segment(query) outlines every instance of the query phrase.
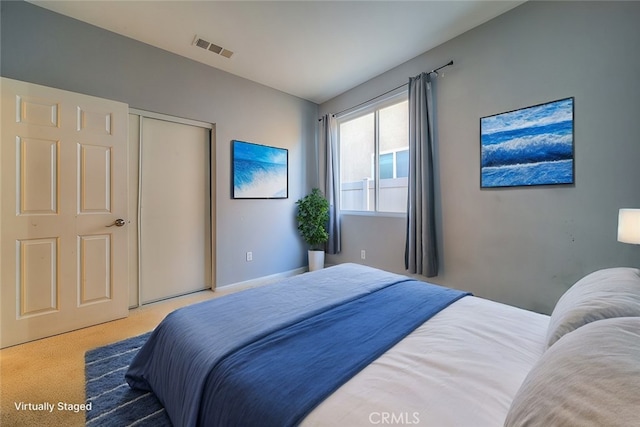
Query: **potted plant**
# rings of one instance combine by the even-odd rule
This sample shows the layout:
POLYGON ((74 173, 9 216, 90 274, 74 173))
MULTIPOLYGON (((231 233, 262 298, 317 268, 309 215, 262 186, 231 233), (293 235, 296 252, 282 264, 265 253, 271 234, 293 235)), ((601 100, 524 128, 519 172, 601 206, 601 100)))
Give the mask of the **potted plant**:
POLYGON ((311 193, 296 202, 298 209, 296 217, 298 224, 298 229, 302 237, 309 246, 308 254, 309 260, 309 271, 317 270, 324 267, 324 244, 328 239, 327 225, 329 218, 329 203, 318 188, 314 188, 311 193))

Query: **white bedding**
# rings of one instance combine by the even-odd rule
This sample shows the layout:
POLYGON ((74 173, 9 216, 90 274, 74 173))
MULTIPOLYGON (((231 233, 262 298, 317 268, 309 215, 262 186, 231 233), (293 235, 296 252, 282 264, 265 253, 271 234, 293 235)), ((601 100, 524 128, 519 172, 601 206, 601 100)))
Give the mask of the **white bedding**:
POLYGON ((640 317, 615 317, 591 322, 565 335, 552 345, 528 374, 513 401, 505 427, 537 426, 570 427, 631 427, 640 425, 640 327, 640 317))
POLYGON ((525 377, 546 349, 546 335, 550 317, 479 298, 468 296, 456 302, 432 318, 354 377, 316 408, 303 422, 302 426, 360 426, 385 425, 462 426, 502 426, 513 398, 525 377))

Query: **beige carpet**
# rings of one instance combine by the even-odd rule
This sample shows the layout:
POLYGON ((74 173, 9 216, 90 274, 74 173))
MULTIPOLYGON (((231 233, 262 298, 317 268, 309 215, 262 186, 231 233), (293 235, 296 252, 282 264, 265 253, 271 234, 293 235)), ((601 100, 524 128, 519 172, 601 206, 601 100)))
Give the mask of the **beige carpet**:
POLYGON ((0 403, 1 407, 0 426, 4 427, 61 426, 84 426, 85 415, 83 411, 78 412, 58 410, 58 402, 69 404, 82 404, 85 400, 84 354, 88 350, 105 345, 152 330, 165 316, 176 308, 232 292, 233 291, 205 291, 152 304, 131 310, 128 318, 119 320, 0 350, 0 403), (47 402, 57 407, 51 412, 32 410, 19 410, 16 406, 22 403, 35 405, 47 402))

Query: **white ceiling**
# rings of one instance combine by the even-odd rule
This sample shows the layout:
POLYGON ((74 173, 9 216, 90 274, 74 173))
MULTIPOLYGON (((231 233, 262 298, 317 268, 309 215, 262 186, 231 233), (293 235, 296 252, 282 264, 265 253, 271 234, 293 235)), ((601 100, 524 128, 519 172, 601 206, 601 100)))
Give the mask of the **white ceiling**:
POLYGON ((316 103, 321 103, 441 44, 521 4, 525 0, 371 1, 190 1, 77 1, 33 0, 34 4, 160 48, 316 103), (235 52, 230 60, 193 45, 195 35, 235 52))

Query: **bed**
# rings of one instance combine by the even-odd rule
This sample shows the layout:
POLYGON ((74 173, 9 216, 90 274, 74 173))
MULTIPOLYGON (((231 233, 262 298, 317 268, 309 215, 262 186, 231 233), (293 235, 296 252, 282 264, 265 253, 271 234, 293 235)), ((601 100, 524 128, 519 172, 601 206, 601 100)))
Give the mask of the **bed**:
POLYGON ((164 406, 174 426, 283 426, 287 425, 320 426, 421 425, 429 426, 632 425, 640 421, 640 308, 640 269, 616 268, 597 271, 581 279, 563 295, 550 317, 358 264, 342 264, 177 310, 160 323, 130 366, 125 378, 131 387, 153 391, 164 406))

